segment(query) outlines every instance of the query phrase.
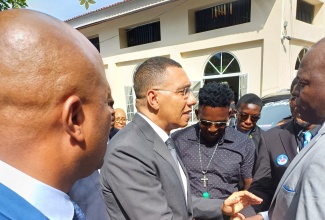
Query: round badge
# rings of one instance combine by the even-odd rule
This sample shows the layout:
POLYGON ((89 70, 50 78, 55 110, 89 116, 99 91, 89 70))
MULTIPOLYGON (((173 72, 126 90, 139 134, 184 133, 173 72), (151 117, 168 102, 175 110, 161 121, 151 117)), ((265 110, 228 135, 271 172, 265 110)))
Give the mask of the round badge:
POLYGON ((279 155, 276 159, 276 163, 280 166, 284 166, 286 163, 287 165, 288 159, 287 155, 283 154, 279 155))

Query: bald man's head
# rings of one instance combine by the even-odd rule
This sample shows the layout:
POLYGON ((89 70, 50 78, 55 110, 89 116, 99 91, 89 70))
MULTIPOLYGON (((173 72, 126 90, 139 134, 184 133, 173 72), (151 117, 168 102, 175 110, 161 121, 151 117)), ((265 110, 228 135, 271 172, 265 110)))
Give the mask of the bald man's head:
MULTIPOLYGON (((65 95, 76 93, 81 94, 86 102, 88 90, 84 89, 98 83, 96 78, 92 78, 91 68, 97 68, 104 77, 104 73, 99 55, 88 41, 77 31, 73 29, 66 24, 47 15, 28 10, 11 10, 3 12, 0 18, 0 55, 1 59, 0 68, 0 81, 2 86, 0 88, 0 112, 4 108, 25 108, 29 108, 32 110, 35 108, 51 108, 65 95), (81 66, 85 67, 86 63, 90 64, 87 74, 82 75, 81 66)), ((14 113, 10 110, 7 114, 14 113)), ((25 115, 17 115, 21 118, 25 115)))
MULTIPOLYGON (((0 139, 4 141, 0 142, 0 159, 20 169, 25 165, 13 157, 15 148, 8 150, 10 145, 18 146, 24 143, 26 151, 22 153, 44 156, 51 153, 53 158, 60 160, 63 166, 69 166, 72 173, 80 169, 84 169, 84 174, 75 172, 77 178, 89 173, 99 166, 105 152, 111 117, 111 109, 107 104, 111 98, 110 89, 106 79, 101 57, 93 45, 80 33, 65 23, 48 15, 30 10, 24 9, 12 9, 0 13, 0 129, 0 139)), ((30 168, 26 171, 34 177, 39 174, 30 168)), ((41 162, 51 166, 51 160, 41 162)), ((43 158, 37 158, 38 163, 43 158)))
POLYGON ((124 110, 120 108, 116 108, 115 111, 115 122, 114 127, 118 129, 122 129, 126 124, 127 118, 126 119, 126 114, 124 110))

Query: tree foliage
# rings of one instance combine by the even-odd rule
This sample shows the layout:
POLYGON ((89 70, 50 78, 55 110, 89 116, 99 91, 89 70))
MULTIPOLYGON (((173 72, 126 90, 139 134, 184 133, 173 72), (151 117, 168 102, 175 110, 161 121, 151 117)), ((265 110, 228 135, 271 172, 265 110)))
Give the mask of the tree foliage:
MULTIPOLYGON (((5 9, 18 8, 24 8, 28 6, 26 2, 28 0, 0 0, 0 11, 7 10, 5 9)), ((78 0, 80 1, 80 5, 84 5, 87 10, 88 10, 90 4, 94 4, 97 3, 93 0, 78 0)))
POLYGON ((18 8, 24 8, 28 6, 26 2, 26 0, 0 0, 0 11, 7 10, 5 9, 18 8))
POLYGON ((86 10, 88 10, 89 6, 89 4, 93 4, 97 3, 93 0, 78 0, 80 1, 80 5, 85 5, 86 10))

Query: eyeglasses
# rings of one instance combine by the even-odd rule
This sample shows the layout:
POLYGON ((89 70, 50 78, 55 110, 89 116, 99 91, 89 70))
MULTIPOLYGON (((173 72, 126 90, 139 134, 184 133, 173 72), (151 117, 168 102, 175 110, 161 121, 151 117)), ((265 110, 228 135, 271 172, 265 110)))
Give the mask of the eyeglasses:
POLYGON ((159 89, 153 89, 151 90, 159 91, 163 91, 177 93, 182 94, 184 98, 188 98, 190 93, 192 93, 192 89, 190 87, 186 87, 186 88, 176 91, 171 90, 159 89))
POLYGON ((199 121, 201 125, 207 127, 211 127, 213 125, 217 128, 225 128, 227 124, 227 122, 220 122, 216 121, 216 122, 205 120, 201 120, 199 121))
POLYGON ((260 116, 258 115, 250 115, 243 112, 241 112, 237 113, 241 116, 241 121, 246 121, 249 117, 250 119, 253 123, 257 122, 260 118, 260 116))
POLYGON ((121 123, 126 122, 126 118, 119 118, 119 117, 115 119, 115 123, 121 123))

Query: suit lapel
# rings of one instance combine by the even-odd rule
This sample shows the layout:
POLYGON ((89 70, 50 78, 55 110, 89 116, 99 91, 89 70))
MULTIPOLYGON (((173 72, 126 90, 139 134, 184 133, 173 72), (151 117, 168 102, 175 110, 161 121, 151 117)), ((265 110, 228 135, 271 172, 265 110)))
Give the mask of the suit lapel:
POLYGON ((181 178, 179 168, 172 156, 168 148, 164 142, 162 140, 157 134, 155 134, 154 143, 154 150, 162 157, 167 161, 170 163, 174 170, 177 174, 180 180, 181 178))
POLYGON ((290 161, 293 161, 294 158, 297 154, 297 144, 296 139, 294 133, 294 125, 293 120, 284 128, 282 129, 286 132, 279 132, 280 139, 282 143, 284 149, 290 161), (288 132, 291 133, 291 134, 288 134, 288 132), (291 135, 292 133, 294 135, 291 135), (294 146, 296 147, 291 147, 294 146))
MULTIPOLYGON (((153 129, 140 115, 136 114, 135 115, 132 121, 136 124, 137 124, 139 128, 143 133, 146 137, 148 141, 153 142, 153 148, 155 152, 156 152, 170 164, 175 172, 179 180, 182 187, 181 187, 183 191, 184 196, 185 190, 184 192, 183 182, 181 178, 179 167, 176 163, 167 146, 160 137, 153 129)), ((179 154, 177 150, 177 154, 178 160, 181 165, 188 180, 187 172, 186 172, 185 168, 180 159, 178 156, 179 154)), ((184 197, 184 203, 185 201, 185 196, 184 197)))

